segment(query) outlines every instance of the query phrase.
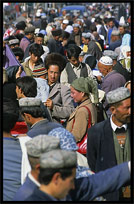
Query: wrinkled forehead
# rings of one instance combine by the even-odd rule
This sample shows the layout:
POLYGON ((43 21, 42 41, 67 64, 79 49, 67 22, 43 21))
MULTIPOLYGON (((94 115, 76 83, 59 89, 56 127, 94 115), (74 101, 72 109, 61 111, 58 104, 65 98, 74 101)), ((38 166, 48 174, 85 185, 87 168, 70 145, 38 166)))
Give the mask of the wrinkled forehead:
POLYGON ((110 65, 105 65, 100 62, 98 62, 98 68, 103 68, 101 69, 106 68, 106 69, 112 66, 110 65))

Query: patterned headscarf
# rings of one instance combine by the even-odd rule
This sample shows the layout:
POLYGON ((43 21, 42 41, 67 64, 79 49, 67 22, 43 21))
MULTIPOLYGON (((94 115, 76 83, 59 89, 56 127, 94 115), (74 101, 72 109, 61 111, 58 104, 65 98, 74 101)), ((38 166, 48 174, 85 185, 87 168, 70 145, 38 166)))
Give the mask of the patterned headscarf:
MULTIPOLYGON (((60 139, 60 145, 61 149, 66 150, 72 151, 76 151, 78 148, 78 147, 76 143, 74 136, 67 130, 61 127, 57 128, 56 128, 51 131, 50 131, 48 135, 54 136, 60 139)), ((89 177, 87 176, 91 175, 90 169, 86 167, 84 167, 77 165, 76 173, 76 177, 77 179, 83 177, 89 177)))
MULTIPOLYGON (((56 128, 51 131, 50 131, 48 135, 54 136, 60 139, 60 148, 64 150, 69 150, 76 151, 78 148, 76 144, 76 142, 74 136, 67 130, 61 127, 57 128, 56 128)), ((91 174, 92 176, 92 173, 90 169, 89 168, 77 165, 76 172, 76 179, 77 179, 90 176, 91 174)), ((94 201, 104 201, 105 199, 101 196, 94 198, 94 201)))

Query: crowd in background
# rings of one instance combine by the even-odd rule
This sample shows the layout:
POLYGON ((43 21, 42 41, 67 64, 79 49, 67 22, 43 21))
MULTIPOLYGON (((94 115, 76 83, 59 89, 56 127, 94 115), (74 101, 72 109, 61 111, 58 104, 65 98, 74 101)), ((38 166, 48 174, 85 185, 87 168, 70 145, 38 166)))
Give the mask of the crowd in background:
POLYGON ((131 132, 130 134, 131 123, 130 119, 131 113, 131 22, 131 3, 82 3, 86 10, 82 11, 75 10, 71 12, 61 8, 66 5, 54 2, 51 6, 47 3, 3 3, 3 122, 3 144, 3 201, 10 201, 87 201, 91 200, 104 201, 131 201, 130 170, 131 150, 131 132))

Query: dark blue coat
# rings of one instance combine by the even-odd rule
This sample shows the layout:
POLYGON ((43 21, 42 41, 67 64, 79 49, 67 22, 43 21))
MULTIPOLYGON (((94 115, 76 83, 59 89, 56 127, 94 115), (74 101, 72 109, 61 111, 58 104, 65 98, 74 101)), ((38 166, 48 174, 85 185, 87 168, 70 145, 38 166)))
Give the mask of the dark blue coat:
MULTIPOLYGON (((116 165, 117 165, 117 163, 115 151, 112 128, 110 123, 110 119, 108 119, 96 124, 93 126, 88 130, 87 149, 87 158, 90 169, 96 173, 103 170, 110 168, 116 165)), ((109 196, 109 199, 118 200, 117 198, 119 197, 118 192, 116 192, 116 196, 114 192, 114 195, 112 196, 111 194, 111 199, 109 196)), ((129 130, 129 137, 130 135, 130 128, 129 130)), ((129 126, 128 127, 129 129, 129 126)))
POLYGON ((43 192, 37 188, 32 192, 34 193, 25 200, 27 201, 59 201, 57 199, 43 192))
POLYGON ((25 182, 24 183, 19 189, 16 193, 13 199, 13 201, 23 201, 32 194, 35 189, 39 187, 27 176, 25 182))
POLYGON ((76 179, 75 182, 75 190, 71 190, 69 194, 71 197, 73 201, 91 201, 96 198, 96 197, 105 195, 107 193, 113 192, 118 190, 119 188, 125 184, 130 181, 130 173, 128 169, 128 164, 126 161, 125 163, 118 165, 112 168, 108 169, 104 171, 99 172, 88 177, 76 179))
MULTIPOLYGON (((88 177, 83 178, 75 179, 75 189, 70 191, 69 194, 66 199, 68 201, 90 201, 94 199, 94 198, 98 196, 103 195, 108 192, 112 192, 117 190, 123 185, 130 181, 130 173, 128 168, 128 164, 126 161, 125 163, 121 164, 110 169, 105 170, 105 171, 94 174, 88 177)), ((28 193, 29 191, 29 197, 26 198, 26 197, 22 200, 29 201, 58 201, 58 200, 44 193, 37 188, 32 188, 32 193, 27 189, 30 188, 30 187, 26 181, 24 185, 23 183, 23 187, 25 184, 25 191, 26 189, 28 193)), ((23 194, 24 188, 19 192, 23 194)))
POLYGON ((54 122, 50 122, 46 119, 44 120, 42 120, 35 124, 27 133, 28 136, 30 137, 34 137, 41 134, 47 134, 53 129, 58 127, 62 127, 62 125, 58 123, 54 122))

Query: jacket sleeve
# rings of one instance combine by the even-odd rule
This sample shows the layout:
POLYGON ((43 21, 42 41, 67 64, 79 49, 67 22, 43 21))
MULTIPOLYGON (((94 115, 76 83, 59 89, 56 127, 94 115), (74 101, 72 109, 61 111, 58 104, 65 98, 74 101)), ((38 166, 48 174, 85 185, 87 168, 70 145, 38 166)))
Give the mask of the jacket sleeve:
POLYGON ((90 201, 97 197, 98 196, 103 196, 104 194, 113 192, 119 190, 120 188, 121 187, 128 184, 129 181, 130 183, 130 174, 128 166, 128 162, 126 162, 109 169, 99 172, 100 173, 93 174, 88 177, 81 178, 76 180, 75 184, 76 188, 74 191, 71 191, 71 197, 75 197, 75 200, 84 201, 90 201))
POLYGON ((99 133, 94 126, 88 129, 87 147, 87 158, 88 164, 92 171, 95 172, 96 168, 97 155, 97 151, 99 147, 98 142, 99 142, 98 139, 98 135, 99 133))
POLYGON ((78 109, 75 115, 75 120, 72 131, 71 132, 74 136, 76 140, 76 142, 82 141, 81 140, 86 133, 87 132, 88 120, 88 113, 86 109, 87 108, 82 107, 78 109))
POLYGON ((61 84, 61 89, 60 93, 61 91, 60 95, 61 99, 59 100, 61 100, 61 104, 55 104, 53 107, 52 113, 52 117, 55 117, 59 119, 68 119, 70 115, 74 110, 75 109, 73 104, 73 100, 72 100, 70 92, 70 88, 68 88, 68 87, 61 84))

